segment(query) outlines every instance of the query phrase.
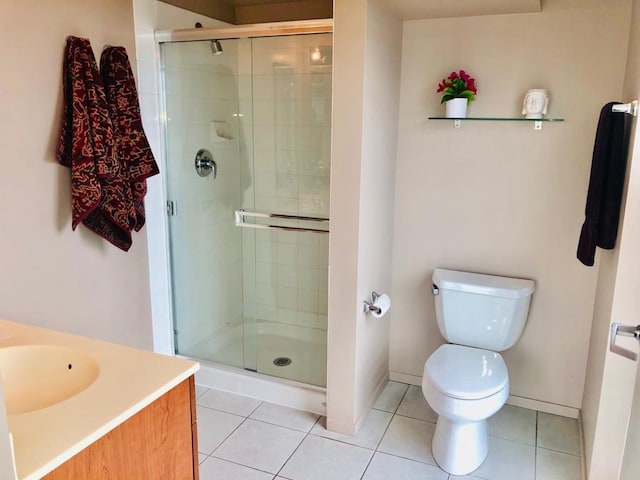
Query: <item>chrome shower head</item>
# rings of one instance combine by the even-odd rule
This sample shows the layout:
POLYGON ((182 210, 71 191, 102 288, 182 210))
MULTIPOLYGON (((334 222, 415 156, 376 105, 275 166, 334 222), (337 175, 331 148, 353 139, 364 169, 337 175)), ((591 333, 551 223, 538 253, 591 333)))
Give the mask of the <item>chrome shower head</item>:
POLYGON ((213 55, 219 55, 223 53, 223 49, 221 44, 219 40, 212 40, 210 44, 211 52, 212 50, 213 55))

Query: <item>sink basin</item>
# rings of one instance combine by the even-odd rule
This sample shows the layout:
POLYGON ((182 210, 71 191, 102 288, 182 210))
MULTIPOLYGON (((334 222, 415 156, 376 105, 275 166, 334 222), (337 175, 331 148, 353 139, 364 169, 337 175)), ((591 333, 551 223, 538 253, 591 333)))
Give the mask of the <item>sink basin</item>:
POLYGON ((99 374, 99 364, 86 352, 75 348, 46 345, 19 345, 0 348, 0 375, 3 386, 7 414, 11 415, 29 412, 51 406, 73 397, 90 386, 99 374))

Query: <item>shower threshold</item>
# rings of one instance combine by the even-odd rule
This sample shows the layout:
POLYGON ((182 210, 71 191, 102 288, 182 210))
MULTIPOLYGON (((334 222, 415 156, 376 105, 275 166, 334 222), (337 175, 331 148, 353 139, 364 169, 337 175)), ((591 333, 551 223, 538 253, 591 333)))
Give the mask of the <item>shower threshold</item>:
POLYGON ((326 416, 326 388, 316 386, 241 369, 213 363, 179 355, 177 356, 201 362, 201 367, 195 376, 196 384, 206 387, 246 396, 273 403, 326 416))

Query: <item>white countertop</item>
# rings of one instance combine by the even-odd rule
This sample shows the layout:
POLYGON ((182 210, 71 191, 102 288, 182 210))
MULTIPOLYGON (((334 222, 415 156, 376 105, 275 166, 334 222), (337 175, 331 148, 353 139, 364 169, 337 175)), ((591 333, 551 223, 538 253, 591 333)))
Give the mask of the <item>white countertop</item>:
POLYGON ((197 362, 161 355, 138 349, 8 321, 0 320, 0 348, 19 345, 58 345, 84 350, 98 362, 100 370, 96 380, 82 392, 57 404, 37 410, 8 416, 8 427, 13 436, 16 466, 19 480, 39 479, 60 465, 195 373, 200 366, 197 362))

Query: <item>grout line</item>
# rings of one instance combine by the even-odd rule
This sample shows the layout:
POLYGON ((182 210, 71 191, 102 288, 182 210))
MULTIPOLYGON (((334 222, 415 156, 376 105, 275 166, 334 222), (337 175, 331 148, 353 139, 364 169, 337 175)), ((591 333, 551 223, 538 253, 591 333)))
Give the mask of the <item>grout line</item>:
MULTIPOLYGON (((378 449, 388 430, 390 425, 396 415, 393 413, 387 424, 383 433, 377 443, 374 449, 373 453, 366 466, 360 478, 362 479, 366 473, 373 459, 378 451, 378 449)), ((397 409, 398 408, 401 402, 399 402, 397 409)), ((385 413, 390 413, 389 411, 385 413)), ((406 390, 405 393, 406 396, 406 390)), ((407 390, 408 392, 408 387, 407 390)), ((404 399, 404 394, 403 397, 404 399)))
MULTIPOLYGON (((434 460, 435 463, 430 463, 426 461, 408 457, 397 454, 381 451, 377 451, 373 453, 381 453, 381 454, 393 457, 398 458, 425 465, 437 468, 443 472, 448 473, 443 470, 434 460)), ((470 475, 474 472, 471 473, 470 475)), ((483 477, 478 477, 481 478, 483 477)))
POLYGON ((393 414, 386 426, 384 432, 377 443, 375 447, 374 451, 377 452, 379 447, 388 431, 388 430, 396 415, 394 414, 393 414))
POLYGON ((399 408, 406 397, 409 391, 410 385, 407 384, 407 389, 406 387, 405 391, 393 412, 390 412, 394 415, 396 414, 399 408))
POLYGON ((202 455, 206 457, 201 461, 198 462, 198 466, 201 467, 199 466, 210 457, 210 455, 200 452, 198 452, 198 455, 202 455))
POLYGON ((204 408, 210 410, 227 414, 247 419, 249 417, 238 413, 234 413, 219 409, 220 408, 215 408, 201 404, 196 403, 197 407, 204 408))
POLYGON ((212 458, 237 465, 246 468, 271 475, 277 476, 272 473, 265 470, 263 470, 234 461, 212 455, 211 455, 207 458, 212 458))
POLYGON ((200 386, 202 388, 206 390, 204 391, 197 396, 196 397, 196 403, 199 398, 203 396, 211 390, 211 388, 203 385, 196 384, 196 387, 200 386))
MULTIPOLYGON (((210 454, 207 454, 208 457, 213 456, 213 453, 242 425, 244 424, 249 417, 241 415, 231 413, 201 405, 198 405, 202 408, 207 408, 216 411, 218 411, 243 418, 243 421, 238 424, 220 443, 212 450, 210 454)), ((262 404, 263 402, 259 403, 262 404)), ((214 457, 217 458, 219 457, 214 457)))
POLYGON ((517 440, 504 436, 496 435, 498 434, 489 433, 489 437, 498 439, 512 443, 525 446, 536 448, 535 439, 533 444, 529 443, 525 441, 517 440))
MULTIPOLYGON (((277 423, 273 423, 269 421, 259 419, 251 417, 247 417, 247 419, 257 422, 263 423, 265 424, 283 428, 296 432, 301 433, 311 433, 311 431, 321 417, 320 417, 316 420, 308 431, 306 430, 298 430, 298 429, 283 425, 277 423)), ((314 434, 314 436, 318 436, 316 435, 314 434)))
POLYGON ((239 429, 241 425, 243 425, 246 421, 248 417, 245 417, 243 421, 238 424, 218 445, 213 449, 209 455, 209 456, 213 456, 213 455, 217 450, 217 449, 225 443, 233 433, 239 429))
POLYGON ((308 433, 312 433, 311 432, 315 427, 321 420, 323 416, 321 415, 319 415, 317 420, 316 420, 311 428, 310 428, 308 433))
POLYGON ((299 449, 302 444, 310 434, 311 429, 310 431, 305 434, 305 435, 292 452, 283 463, 279 470, 276 473, 274 478, 280 476, 280 473, 295 454, 299 449))
MULTIPOLYGON (((429 423, 435 425, 437 424, 437 421, 428 420, 407 415, 399 414, 397 413, 393 415, 395 416, 417 420, 423 422, 429 423)), ((500 438, 502 437, 497 437, 500 438)))
POLYGON ((578 458, 583 458, 579 455, 575 454, 564 451, 546 447, 535 447, 538 448, 548 451, 562 454, 578 458))
POLYGON ((371 456, 368 461, 367 464, 362 472, 361 476, 358 478, 361 480, 363 479, 376 453, 376 451, 373 451, 371 456))
POLYGON ((533 476, 534 480, 537 478, 537 468, 538 444, 538 413, 539 413, 536 409, 535 435, 534 457, 533 472, 533 476))
POLYGON ((260 401, 260 403, 248 414, 246 418, 248 418, 261 406, 265 403, 264 401, 260 401))

